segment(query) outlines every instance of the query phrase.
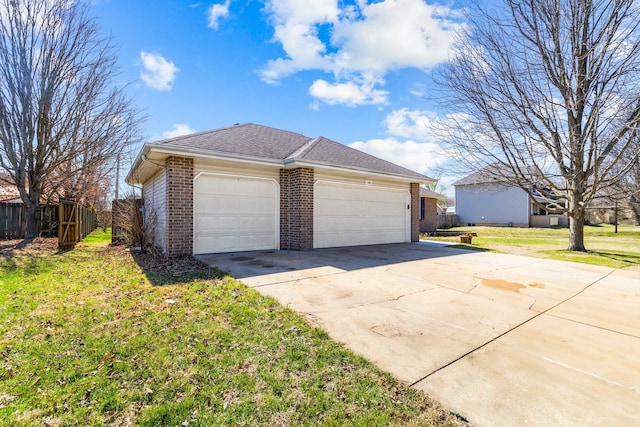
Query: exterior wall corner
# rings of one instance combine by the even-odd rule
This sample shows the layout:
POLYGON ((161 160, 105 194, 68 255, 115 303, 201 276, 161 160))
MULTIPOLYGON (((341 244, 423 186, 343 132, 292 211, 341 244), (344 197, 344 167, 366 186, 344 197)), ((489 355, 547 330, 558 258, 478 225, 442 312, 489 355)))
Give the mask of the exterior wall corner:
POLYGON ((419 242, 419 234, 420 212, 420 198, 419 183, 410 183, 411 209, 411 242, 419 242))
POLYGON ((167 157, 165 166, 166 174, 166 208, 165 243, 166 255, 170 257, 193 254, 193 247, 194 193, 193 189, 194 171, 193 158, 175 157, 167 157))

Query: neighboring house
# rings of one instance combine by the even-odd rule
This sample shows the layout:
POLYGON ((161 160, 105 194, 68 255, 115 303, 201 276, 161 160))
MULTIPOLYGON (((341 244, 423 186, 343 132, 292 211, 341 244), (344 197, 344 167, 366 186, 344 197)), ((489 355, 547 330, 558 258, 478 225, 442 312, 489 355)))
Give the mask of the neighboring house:
POLYGON ((17 187, 0 181, 0 202, 7 203, 22 203, 19 192, 17 187))
POLYGON ((317 248, 418 241, 420 217, 419 185, 435 182, 428 177, 322 137, 310 138, 296 133, 253 124, 243 124, 145 144, 126 179, 128 183, 142 185, 146 220, 155 224, 154 243, 168 255, 197 254, 260 250, 306 250, 317 248))
POLYGON ((513 184, 503 183, 488 177, 482 170, 471 174, 454 183, 457 220, 459 225, 487 225, 525 227, 546 227, 557 226, 564 227, 568 226, 568 218, 562 214, 554 214, 549 205, 541 196, 534 200, 528 193, 513 184))
POLYGON ((437 215, 442 214, 441 209, 437 203, 438 200, 442 195, 424 187, 420 187, 420 215, 419 230, 421 233, 434 232, 436 231, 438 223, 437 215))

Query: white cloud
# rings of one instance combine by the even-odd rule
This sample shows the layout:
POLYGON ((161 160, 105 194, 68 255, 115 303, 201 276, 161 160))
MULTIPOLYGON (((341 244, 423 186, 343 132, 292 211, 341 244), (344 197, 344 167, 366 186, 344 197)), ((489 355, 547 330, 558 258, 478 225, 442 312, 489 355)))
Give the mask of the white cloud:
POLYGON ((141 64, 143 68, 140 75, 141 79, 150 87, 157 90, 164 91, 171 90, 171 86, 179 69, 175 66, 173 62, 166 60, 161 54, 154 54, 142 51, 140 53, 141 64))
POLYGON ((345 104, 349 106, 353 106, 367 104, 375 104, 386 103, 388 92, 374 88, 374 82, 365 82, 360 84, 356 82, 336 83, 330 83, 324 80, 316 80, 309 89, 309 93, 316 98, 330 105, 341 104, 345 104))
POLYGON ((192 129, 186 124, 179 123, 174 125, 172 130, 163 132, 162 136, 164 139, 173 138, 186 135, 191 134, 196 131, 192 129))
POLYGON ((406 138, 414 138, 420 140, 430 140, 433 136, 433 122, 438 120, 436 114, 428 111, 410 110, 406 107, 399 110, 394 110, 385 117, 383 123, 386 127, 386 133, 406 138))
POLYGON ((218 29, 220 21, 221 20, 229 16, 229 12, 230 0, 226 0, 224 3, 216 4, 212 5, 207 11, 208 15, 208 26, 216 30, 218 29))
POLYGON ((409 89, 409 93, 417 97, 423 97, 427 94, 426 85, 422 83, 416 83, 409 89))
POLYGON ((421 173, 427 172, 445 163, 448 159, 446 155, 440 151, 439 147, 434 142, 417 142, 412 140, 402 141, 392 137, 383 139, 372 139, 366 142, 358 141, 348 145, 351 147, 383 159, 405 167, 411 170, 421 173))
POLYGON ((266 66, 260 72, 263 81, 274 84, 282 78, 303 70, 316 69, 331 70, 331 60, 325 56, 327 48, 318 35, 319 26, 336 22, 339 16, 340 12, 335 0, 309 0, 305 1, 287 0, 266 0, 266 9, 270 16, 270 20, 274 28, 274 41, 280 43, 287 54, 287 58, 279 58, 268 61, 266 66))
MULTIPOLYGON (((389 113, 384 120, 385 132, 391 137, 353 142, 350 147, 355 148, 391 162, 401 165, 409 169, 434 177, 449 174, 451 157, 441 145, 437 135, 449 120, 459 120, 464 118, 460 115, 451 115, 439 116, 433 112, 403 108, 389 113)), ((446 185, 451 183, 445 179, 442 183, 446 185)))
MULTIPOLYGON (((274 29, 274 41, 281 44, 286 56, 268 61, 259 72, 265 82, 276 83, 283 78, 303 70, 318 70, 333 74, 335 82, 331 83, 326 82, 322 89, 339 88, 342 95, 351 90, 353 97, 337 97, 319 98, 326 102, 353 105, 361 103, 362 91, 353 90, 354 86, 363 86, 363 81, 376 83, 368 91, 378 94, 370 98, 368 103, 386 103, 386 95, 381 97, 379 87, 384 85, 384 77, 389 71, 410 67, 427 70, 447 60, 449 48, 454 40, 454 34, 461 27, 459 13, 445 6, 431 5, 422 0, 385 0, 372 3, 362 0, 358 0, 355 5, 345 5, 334 0, 309 0, 304 2, 293 0, 266 0, 266 8, 274 29)), ((325 94, 316 87, 311 93, 325 94)))
POLYGON ((424 0, 385 0, 385 1, 363 5, 361 9, 361 16, 357 19, 342 19, 335 27, 331 42, 341 48, 337 60, 339 66, 346 69, 365 70, 371 72, 385 73, 389 70, 408 67, 427 69, 447 60, 449 47, 454 41, 454 30, 457 26, 454 22, 443 18, 450 15, 449 9, 443 6, 427 4, 424 0))

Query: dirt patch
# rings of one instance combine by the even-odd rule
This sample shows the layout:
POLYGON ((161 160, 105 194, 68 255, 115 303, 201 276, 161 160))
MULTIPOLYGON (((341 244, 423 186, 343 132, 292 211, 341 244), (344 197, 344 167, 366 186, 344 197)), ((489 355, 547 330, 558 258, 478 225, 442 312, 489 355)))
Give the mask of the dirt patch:
POLYGON ((5 257, 13 257, 22 254, 40 254, 58 251, 58 238, 43 238, 39 237, 31 240, 24 239, 8 240, 0 240, 0 256, 5 257))
POLYGON ((482 284, 487 287, 495 289, 509 291, 518 292, 527 286, 517 283, 513 282, 509 282, 504 280, 482 279, 482 284))
POLYGON ((191 256, 170 257, 166 257, 159 255, 155 255, 150 252, 130 250, 135 261, 147 272, 161 272, 184 273, 190 273, 202 270, 206 270, 210 268, 203 262, 191 256))
POLYGON ((529 287, 540 289, 544 289, 545 287, 545 285, 544 284, 536 283, 530 283, 532 284, 528 284, 528 288, 529 287))
POLYGON ((519 283, 513 282, 509 282, 505 280, 495 279, 482 279, 482 284, 487 287, 495 289, 516 292, 520 292, 520 290, 528 287, 540 289, 544 289, 546 285, 538 283, 532 283, 525 285, 519 283))

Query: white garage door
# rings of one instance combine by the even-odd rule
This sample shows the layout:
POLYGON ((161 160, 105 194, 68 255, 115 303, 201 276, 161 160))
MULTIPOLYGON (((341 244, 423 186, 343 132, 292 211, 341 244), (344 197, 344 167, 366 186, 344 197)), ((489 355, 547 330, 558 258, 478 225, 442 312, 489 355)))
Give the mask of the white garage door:
POLYGON ((276 249, 279 248, 278 228, 279 206, 279 187, 275 180, 269 179, 208 174, 201 174, 196 177, 194 185, 194 254, 276 249))
POLYGON ((357 185, 317 181, 314 187, 314 248, 349 246, 373 244, 406 242, 410 241, 410 193, 406 190, 385 188, 363 185, 357 185))

